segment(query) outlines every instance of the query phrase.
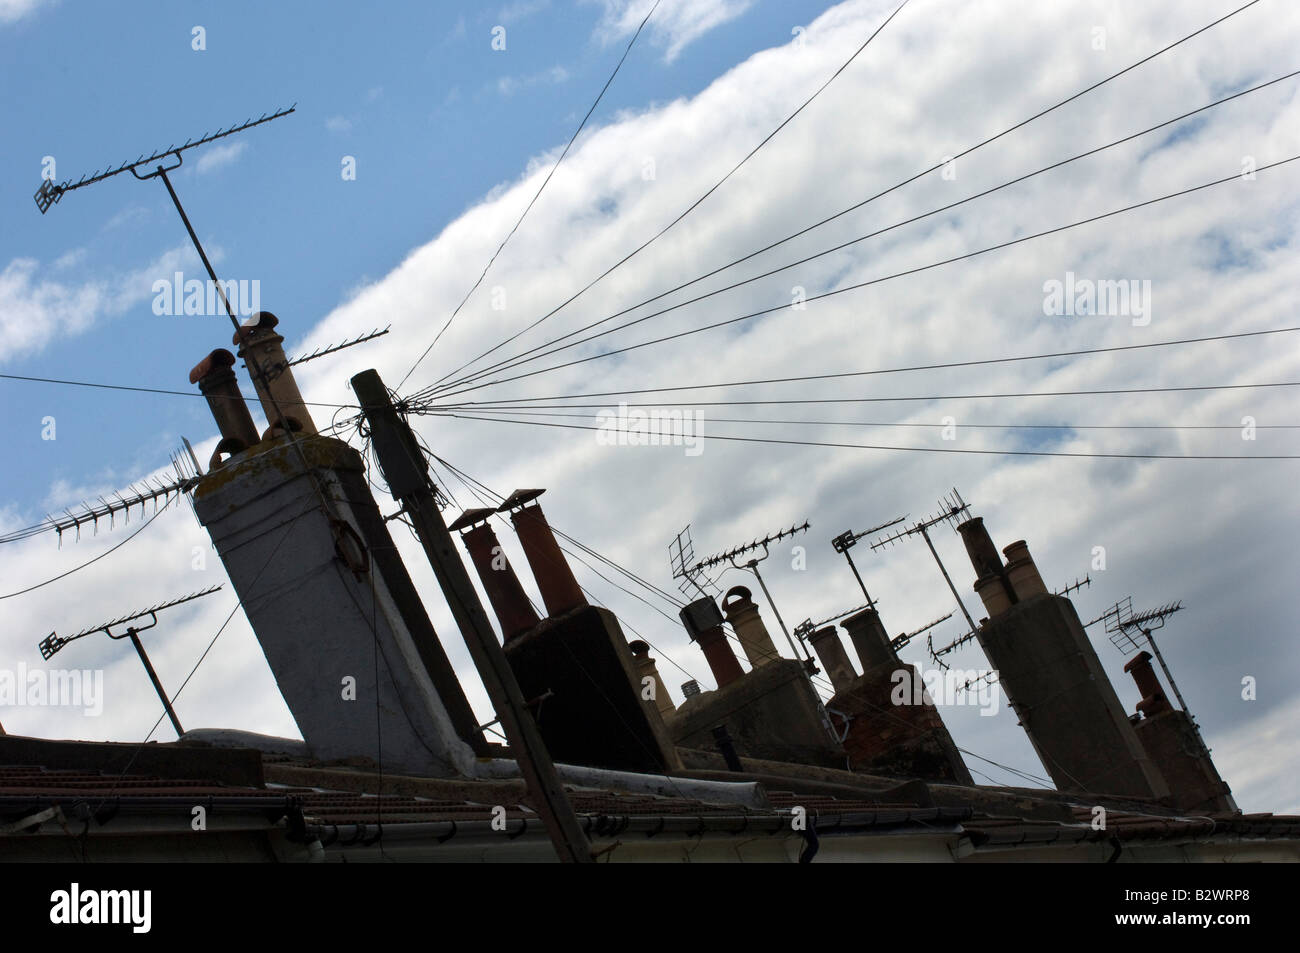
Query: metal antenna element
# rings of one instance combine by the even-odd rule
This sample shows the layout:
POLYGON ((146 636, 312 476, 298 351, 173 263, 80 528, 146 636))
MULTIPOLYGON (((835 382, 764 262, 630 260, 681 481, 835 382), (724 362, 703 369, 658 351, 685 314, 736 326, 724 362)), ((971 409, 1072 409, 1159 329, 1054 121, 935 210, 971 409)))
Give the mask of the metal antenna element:
MULTIPOLYGON (((796 658, 800 658, 801 654, 789 630, 784 622, 758 569, 758 563, 769 557, 771 544, 806 531, 811 527, 806 520, 803 524, 791 527, 752 542, 712 556, 695 564, 689 572, 707 569, 725 562, 737 569, 747 569, 754 574, 796 658), (758 550, 762 550, 762 555, 749 558, 744 564, 737 563, 736 558, 758 550)), ((806 647, 802 655, 805 665, 816 667, 806 647)))
POLYGON ((969 507, 954 486, 950 495, 940 500, 941 512, 906 529, 871 544, 870 548, 874 551, 893 544, 907 536, 919 535, 925 540, 972 632, 976 629, 976 625, 960 596, 934 546, 929 534, 929 528, 943 522, 950 522, 955 530, 957 517, 970 515, 969 507))
POLYGON ((157 612, 218 592, 222 588, 219 584, 178 599, 158 604, 150 607, 83 630, 69 637, 59 637, 54 631, 37 645, 44 660, 48 660, 69 643, 89 635, 101 632, 116 640, 130 638, 178 736, 183 735, 183 730, 164 689, 138 636, 140 632, 153 628, 158 624, 157 612), (124 632, 114 634, 110 629, 146 617, 151 619, 148 625, 128 626, 124 632))
POLYGON ((831 540, 832 545, 836 552, 844 554, 852 571, 860 586, 866 599, 868 608, 875 608, 875 604, 868 592, 864 582, 853 560, 849 551, 861 538, 875 533, 902 522, 907 519, 908 515, 903 516, 857 533, 847 530, 831 540))
POLYGON ((912 639, 952 617, 952 612, 949 613, 932 621, 909 633, 902 634, 892 639, 890 643, 892 648, 897 651, 909 644, 912 639))
POLYGON ((802 640, 824 626, 870 607, 866 605, 861 605, 856 607, 836 613, 817 622, 812 622, 810 618, 795 626, 794 635, 802 640))
POLYGON ((976 632, 972 630, 943 647, 936 650, 933 645, 933 635, 927 637, 927 648, 931 660, 940 667, 946 670, 950 667, 943 660, 943 656, 947 655, 976 638, 976 632))
POLYGON ((702 597, 716 599, 721 593, 714 579, 709 578, 707 572, 694 566, 694 551, 689 522, 669 547, 673 578, 680 579, 678 589, 690 598, 690 589, 694 588, 702 597), (709 587, 715 591, 709 592, 709 587))
POLYGON ((375 330, 339 344, 320 348, 308 354, 301 355, 287 362, 287 366, 295 366, 340 351, 358 344, 366 342, 389 333, 391 325, 381 330, 375 330))
POLYGON ((135 169, 169 157, 175 157, 175 164, 167 167, 168 171, 180 166, 183 160, 182 152, 243 131, 253 127, 293 113, 296 108, 296 104, 272 114, 264 114, 256 120, 248 120, 241 124, 203 136, 196 140, 188 140, 179 147, 171 145, 146 157, 142 155, 135 160, 126 161, 115 167, 89 174, 74 182, 67 180, 57 186, 49 179, 44 179, 33 198, 42 214, 46 213, 51 205, 58 203, 66 193, 106 179, 129 170, 139 178, 148 178, 154 175, 142 176, 135 169))
POLYGON ((1086 576, 1081 580, 1076 579, 1074 583, 1054 593, 1056 596, 1067 597, 1071 592, 1078 591, 1085 587, 1090 586, 1090 576, 1086 576))

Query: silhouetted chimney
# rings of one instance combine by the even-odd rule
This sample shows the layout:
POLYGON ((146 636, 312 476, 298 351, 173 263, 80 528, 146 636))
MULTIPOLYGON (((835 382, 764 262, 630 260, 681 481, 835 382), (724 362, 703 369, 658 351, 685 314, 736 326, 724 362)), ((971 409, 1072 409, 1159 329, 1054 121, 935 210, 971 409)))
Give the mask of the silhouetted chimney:
POLYGON ((518 578, 508 561, 493 528, 486 522, 496 511, 490 508, 474 508, 466 511, 448 527, 449 531, 464 530, 462 538, 500 624, 504 641, 509 641, 537 625, 540 620, 518 578))
POLYGON ((857 678, 857 674, 840 640, 838 632, 834 626, 826 626, 811 633, 808 638, 832 683, 836 692, 844 691, 851 687, 857 678))
POLYGON ((210 462, 209 470, 220 465, 222 453, 235 454, 259 442, 260 438, 246 403, 239 389, 236 375, 232 368, 236 359, 229 350, 215 349, 191 370, 189 377, 190 383, 198 384, 200 392, 204 395, 219 430, 221 438, 210 462))
POLYGON ((317 431, 297 385, 282 346, 285 338, 274 330, 278 323, 278 318, 270 312, 256 312, 234 334, 232 343, 239 346, 238 355, 248 364, 251 377, 272 432, 279 428, 279 416, 275 409, 277 404, 292 429, 311 434, 317 431), (262 373, 257 373, 249 362, 250 356, 262 373))
POLYGON ((897 663, 897 657, 881 621, 877 610, 868 608, 846 618, 840 624, 848 634, 854 646, 864 673, 878 665, 897 663))
POLYGON ((1152 654, 1143 650, 1125 665, 1124 670, 1132 675, 1142 696, 1132 723, 1140 742, 1158 767, 1169 786, 1172 806, 1179 811, 1207 813, 1236 813, 1238 809, 1229 787, 1221 778, 1188 712, 1172 707, 1151 664, 1152 654))
POLYGON ((757 668, 780 657, 778 652, 760 616, 750 590, 743 586, 735 586, 724 595, 722 609, 741 643, 743 649, 752 668, 757 668))
POLYGON ((548 617, 554 618, 588 603, 539 505, 526 506, 541 496, 545 489, 524 489, 515 491, 498 508, 499 512, 511 511, 511 518, 545 605, 548 617))

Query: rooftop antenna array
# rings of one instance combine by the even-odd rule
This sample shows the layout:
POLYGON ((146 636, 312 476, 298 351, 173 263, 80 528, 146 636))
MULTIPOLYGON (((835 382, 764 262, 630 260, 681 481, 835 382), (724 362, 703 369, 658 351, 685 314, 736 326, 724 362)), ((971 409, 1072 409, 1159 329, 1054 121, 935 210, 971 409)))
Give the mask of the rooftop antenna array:
POLYGON ((1063 597, 1068 597, 1071 592, 1080 591, 1082 588, 1090 586, 1090 576, 1086 576, 1081 580, 1076 579, 1075 582, 1054 593, 1055 595, 1063 597))
POLYGON ((156 605, 83 630, 69 637, 59 637, 54 631, 37 645, 44 660, 49 660, 69 643, 87 636, 102 632, 114 640, 130 639, 161 701, 178 737, 184 733, 170 701, 139 638, 139 633, 158 625, 157 612, 186 603, 218 591, 222 588, 219 584, 178 599, 156 605), (115 634, 110 630, 148 616, 151 621, 146 625, 128 625, 124 631, 115 634))
POLYGON ((690 598, 693 587, 702 597, 716 599, 721 593, 714 580, 709 578, 707 574, 694 565, 695 556, 689 522, 669 547, 673 578, 681 580, 677 588, 690 598), (713 592, 708 592, 711 587, 713 592))
POLYGON ((927 650, 932 661, 941 668, 946 670, 950 667, 942 658, 973 640, 976 636, 976 631, 972 630, 939 649, 934 648, 932 635, 927 637, 927 650))
POLYGON ((804 523, 764 537, 707 558, 695 564, 689 572, 702 571, 727 562, 732 568, 749 570, 754 574, 796 658, 802 657, 806 663, 815 665, 806 649, 801 653, 784 622, 758 570, 758 564, 770 556, 770 545, 810 529, 810 525, 806 520, 804 523), (752 556, 743 563, 736 563, 737 558, 762 550, 762 556, 752 556))
POLYGON ((949 522, 955 529, 957 517, 970 515, 969 506, 960 496, 959 492, 953 487, 951 494, 940 501, 941 512, 906 529, 872 543, 870 548, 874 551, 895 543, 907 536, 919 535, 924 539, 953 595, 968 623, 972 634, 976 626, 940 558, 929 535, 929 528, 943 522, 949 522))
POLYGON ((848 530, 833 538, 831 542, 835 551, 844 555, 867 601, 867 608, 875 609, 875 603, 870 596, 863 580, 851 556, 850 549, 862 538, 876 533, 902 522, 907 519, 907 513, 903 516, 857 533, 848 530))

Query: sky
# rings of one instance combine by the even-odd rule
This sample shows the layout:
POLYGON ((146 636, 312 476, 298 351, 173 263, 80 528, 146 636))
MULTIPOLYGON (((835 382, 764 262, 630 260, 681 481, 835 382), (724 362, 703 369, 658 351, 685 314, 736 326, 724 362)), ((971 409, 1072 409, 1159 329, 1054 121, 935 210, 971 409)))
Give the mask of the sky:
MULTIPOLYGON (((436 455, 497 491, 540 486, 551 523, 674 594, 668 544, 689 523, 699 556, 808 520, 809 531, 775 546, 762 571, 786 623, 823 619, 863 600, 831 537, 901 517, 924 518, 956 486, 1000 546, 1025 538, 1050 589, 1091 579, 1072 599, 1085 623, 1130 595, 1136 609, 1183 602, 1157 639, 1242 809, 1298 812, 1300 667, 1294 648, 1295 459, 1300 452, 1292 388, 1300 370, 1293 333, 1037 360, 619 397, 625 391, 969 362, 1272 330, 1294 326, 1300 162, 1249 173, 1300 153, 1296 77, 951 209, 891 227, 1295 70, 1300 7, 1263 0, 1191 40, 971 153, 947 160, 1231 12, 1233 0, 1161 3, 912 0, 790 123, 781 124, 840 69, 897 4, 662 0, 571 150, 446 332, 413 369, 523 213, 621 57, 649 2, 352 5, 136 3, 126 8, 59 0, 0 0, 0 174, 0 374, 189 391, 188 370, 232 333, 225 315, 161 314, 156 283, 203 275, 163 185, 122 175, 67 194, 43 216, 31 200, 46 173, 60 183, 295 103, 294 114, 189 152, 171 179, 221 278, 253 283, 294 355, 392 325, 389 335, 298 368, 303 393, 348 417, 350 376, 371 366, 404 397, 540 346, 711 272, 923 172, 915 181, 742 263, 602 325, 606 329, 886 228, 876 236, 475 383, 493 383, 430 403, 529 399, 567 417, 459 411, 411 418, 436 455), (697 446, 610 446, 594 428, 623 401, 679 403, 704 417, 697 446), (1123 282, 1131 297, 1086 310, 1061 303, 1099 282, 1123 282), (1041 237, 1030 236, 1222 178, 1226 183, 1041 237), (856 403, 738 405, 714 401, 860 400, 856 403), (542 397, 600 393, 565 411, 542 397), (663 230, 663 234, 588 290, 584 287, 663 230), (612 355, 604 352, 687 331, 694 333, 612 355), (724 438, 867 445, 829 447, 724 438)), ((217 434, 202 399, 0 378, 0 436, 11 451, 0 475, 0 535, 152 477, 167 478, 184 436, 205 466, 217 434)), ((0 545, 0 669, 41 665, 37 643, 225 580, 225 572, 186 501, 177 501, 145 528, 139 512, 77 540, 46 534, 0 545)), ((230 587, 165 614, 144 641, 185 725, 298 734, 230 587)), ((21 705, 0 713, 11 734, 141 741, 162 712, 137 659, 119 643, 92 637, 63 650, 59 664, 104 671, 103 712, 21 705)), ((931 632, 938 647, 967 629, 923 541, 854 554, 891 635, 955 612, 931 632)), ((1046 774, 1011 713, 953 704, 941 710, 978 781, 1008 784, 1046 774)), ((575 564, 580 581, 650 643, 673 695, 687 678, 714 684, 668 603, 617 577, 653 607, 575 564)), ((478 713, 489 719, 485 696, 417 543, 402 530, 395 539, 478 713)), ((969 611, 983 616, 960 538, 940 524, 934 542, 969 611)), ((1100 623, 1088 630, 1126 710, 1139 699, 1100 623)), ((455 475, 437 466, 457 511, 479 504, 455 475)), ((947 658, 974 673, 989 666, 974 643, 947 658)), ((924 635, 901 652, 905 661, 932 669, 924 635)), ((719 585, 754 584, 734 569, 719 585)))

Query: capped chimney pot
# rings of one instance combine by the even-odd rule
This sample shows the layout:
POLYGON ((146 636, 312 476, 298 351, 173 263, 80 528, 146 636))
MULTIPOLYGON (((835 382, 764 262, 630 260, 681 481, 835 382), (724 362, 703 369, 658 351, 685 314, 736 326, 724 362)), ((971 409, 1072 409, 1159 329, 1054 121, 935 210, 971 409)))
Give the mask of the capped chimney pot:
POLYGON ((753 602, 751 590, 743 586, 735 586, 726 593, 723 599, 722 609, 740 641, 751 667, 756 669, 781 657, 760 616, 757 605, 753 602))
POLYGON ((1124 671, 1132 676, 1142 697, 1137 706, 1137 711, 1150 718, 1172 708, 1151 665, 1152 654, 1144 650, 1124 665, 1124 671))
POLYGON ((589 605, 539 505, 524 505, 542 495, 544 489, 531 490, 517 490, 497 508, 500 513, 511 509, 511 519, 550 618, 555 618, 574 609, 589 605))
POLYGON ((540 620, 533 608, 518 578, 500 546, 499 540, 491 526, 484 521, 495 511, 487 508, 468 510, 448 528, 453 531, 470 527, 461 537, 487 594, 502 631, 504 641, 508 642, 539 624, 540 620))
POLYGON ((303 433, 316 434, 317 430, 299 390, 283 348, 284 337, 274 330, 280 321, 271 312, 257 312, 244 322, 233 336, 232 343, 239 346, 238 354, 249 367, 249 373, 269 424, 274 429, 279 429, 281 412, 288 421, 292 431, 296 422, 303 433), (261 373, 254 370, 255 364, 261 373))
POLYGON ((190 371, 189 379, 192 384, 198 384, 200 392, 204 395, 221 435, 225 451, 233 453, 251 446, 260 440, 246 403, 239 390, 237 378, 233 370, 235 356, 226 349, 215 349, 190 371))

